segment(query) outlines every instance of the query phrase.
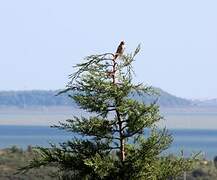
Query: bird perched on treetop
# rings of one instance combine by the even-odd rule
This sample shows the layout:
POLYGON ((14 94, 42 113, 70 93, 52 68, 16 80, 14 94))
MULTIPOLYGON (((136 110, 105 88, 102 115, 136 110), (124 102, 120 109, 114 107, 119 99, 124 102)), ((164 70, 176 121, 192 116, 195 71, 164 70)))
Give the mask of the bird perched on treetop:
POLYGON ((114 60, 116 60, 119 56, 123 55, 123 54, 125 47, 124 48, 125 42, 123 41, 121 41, 118 47, 114 56, 114 60))

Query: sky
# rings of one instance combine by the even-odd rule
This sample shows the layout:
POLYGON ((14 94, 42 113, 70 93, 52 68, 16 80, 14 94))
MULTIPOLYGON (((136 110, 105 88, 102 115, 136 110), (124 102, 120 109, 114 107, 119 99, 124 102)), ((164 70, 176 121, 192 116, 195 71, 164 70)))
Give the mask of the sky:
POLYGON ((57 89, 64 88, 68 80, 68 75, 74 71, 72 66, 82 61, 85 56, 98 53, 110 52, 114 52, 121 40, 125 40, 127 53, 132 52, 140 42, 142 48, 134 64, 136 75, 136 81, 149 85, 159 87, 168 92, 180 97, 197 99, 210 98, 217 98, 217 85, 216 81, 217 73, 217 0, 181 0, 177 1, 171 0, 155 0, 151 1, 145 0, 111 0, 107 1, 97 0, 86 1, 84 0, 75 1, 71 0, 31 0, 33 1, 25 0, 0 0, 0 90, 20 90, 43 89, 57 89))

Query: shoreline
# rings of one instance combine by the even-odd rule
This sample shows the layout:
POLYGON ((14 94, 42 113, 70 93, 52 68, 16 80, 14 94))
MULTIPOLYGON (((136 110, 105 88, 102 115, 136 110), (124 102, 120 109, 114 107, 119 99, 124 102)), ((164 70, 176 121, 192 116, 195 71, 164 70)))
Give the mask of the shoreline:
MULTIPOLYGON (((0 125, 6 125, 37 126, 50 126, 56 124, 60 121, 63 122, 67 119, 73 118, 73 115, 78 116, 90 116, 90 113, 87 112, 74 107, 66 106, 53 106, 51 107, 30 107, 26 108, 8 107, 0 108, 0 125)), ((217 130, 217 108, 213 109, 214 108, 185 108, 181 107, 165 108, 160 108, 161 114, 164 118, 158 124, 160 128, 165 127, 169 129, 204 129, 217 130)))

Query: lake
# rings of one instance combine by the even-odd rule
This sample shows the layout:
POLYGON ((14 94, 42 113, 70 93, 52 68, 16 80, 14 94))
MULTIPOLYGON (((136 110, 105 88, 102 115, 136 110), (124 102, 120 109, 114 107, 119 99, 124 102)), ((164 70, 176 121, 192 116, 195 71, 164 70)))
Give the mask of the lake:
MULTIPOLYGON (((0 125, 0 148, 4 148, 9 147, 16 145, 19 147, 26 148, 28 145, 37 146, 37 145, 46 147, 49 146, 49 142, 55 143, 62 142, 66 140, 70 140, 72 138, 72 134, 56 129, 44 126, 12 126, 0 125)), ((192 129, 194 130, 188 129, 172 129, 168 131, 174 136, 174 141, 171 147, 169 148, 168 152, 177 154, 183 149, 186 156, 193 152, 199 152, 199 151, 203 152, 205 158, 209 159, 213 159, 213 157, 217 155, 217 131, 213 130, 201 130, 203 129, 198 130, 192 129)))
MULTIPOLYGON (((10 147, 14 145, 25 148, 29 145, 35 146, 37 145, 44 146, 48 146, 50 142, 56 143, 64 141, 71 138, 71 134, 55 129, 48 127, 51 125, 56 124, 60 121, 70 118, 72 114, 77 116, 84 115, 88 115, 76 109, 70 108, 54 108, 46 108, 20 109, 12 108, 0 109, 0 148, 10 147)), ((210 159, 217 155, 217 109, 185 108, 167 108, 161 110, 165 120, 159 121, 159 127, 167 127, 174 137, 174 142, 167 152, 176 154, 182 150, 184 150, 184 154, 188 155, 192 152, 203 152, 205 158, 210 159)))

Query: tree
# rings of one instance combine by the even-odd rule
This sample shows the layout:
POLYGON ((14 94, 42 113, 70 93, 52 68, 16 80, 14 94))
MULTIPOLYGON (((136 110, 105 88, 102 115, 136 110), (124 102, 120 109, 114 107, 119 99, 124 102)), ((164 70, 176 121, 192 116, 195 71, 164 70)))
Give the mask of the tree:
POLYGON ((31 161, 29 165, 23 169, 39 167, 43 165, 46 165, 59 167, 62 178, 69 179, 112 179, 116 180, 135 179, 143 179, 147 180, 162 179, 162 180, 178 176, 184 171, 190 168, 194 159, 186 159, 182 157, 174 157, 162 155, 162 152, 168 148, 172 142, 172 137, 165 128, 161 130, 157 128, 156 123, 162 118, 159 112, 159 108, 155 102, 148 104, 134 99, 133 96, 138 95, 142 96, 146 94, 151 94, 155 93, 152 87, 144 86, 141 84, 133 84, 133 73, 132 63, 140 49, 139 45, 133 53, 123 55, 117 59, 113 57, 117 54, 107 53, 99 55, 92 55, 87 57, 84 62, 76 65, 77 71, 70 76, 70 80, 65 90, 59 93, 65 93, 80 106, 80 108, 91 113, 89 117, 74 117, 65 123, 60 122, 60 124, 54 127, 72 132, 73 139, 58 145, 53 145, 49 148, 38 147, 37 150, 39 156, 31 161))

